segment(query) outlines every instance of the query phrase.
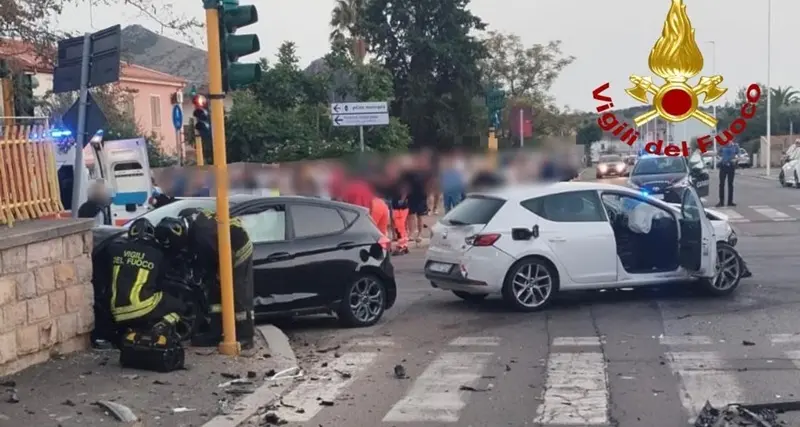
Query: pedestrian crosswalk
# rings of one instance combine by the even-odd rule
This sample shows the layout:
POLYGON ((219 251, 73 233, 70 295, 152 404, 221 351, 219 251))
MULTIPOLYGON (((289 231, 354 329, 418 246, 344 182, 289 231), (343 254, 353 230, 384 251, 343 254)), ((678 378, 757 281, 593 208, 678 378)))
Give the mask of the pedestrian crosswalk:
POLYGON ((800 205, 773 206, 763 205, 749 205, 747 206, 726 207, 718 208, 711 207, 712 210, 716 210, 728 216, 729 222, 734 223, 767 222, 790 222, 800 220, 800 205))
MULTIPOLYGON (((405 371, 379 372, 399 361, 400 354, 407 354, 395 340, 388 338, 357 340, 305 372, 305 378, 281 398, 275 414, 293 426, 316 426, 334 420, 340 425, 420 426, 437 425, 488 425, 485 420, 474 420, 475 411, 465 420, 464 414, 480 394, 474 391, 490 392, 504 387, 503 381, 519 383, 520 376, 543 376, 536 387, 537 398, 530 400, 522 411, 526 420, 504 419, 498 425, 573 426, 616 426, 619 395, 641 393, 643 387, 648 395, 652 384, 633 386, 643 371, 639 367, 612 375, 610 365, 628 360, 616 360, 605 337, 551 337, 546 359, 542 359, 540 366, 513 371, 505 364, 507 376, 486 375, 499 360, 498 351, 519 348, 499 337, 479 336, 462 336, 449 341, 439 352, 427 351, 429 356, 416 375, 406 377, 405 371), (326 411, 335 411, 336 402, 351 400, 356 393, 360 395, 358 406, 351 403, 347 413, 326 418, 326 411)), ((645 337, 661 348, 662 356, 648 361, 643 357, 635 362, 661 365, 674 375, 656 385, 675 395, 675 415, 689 425, 707 400, 715 406, 754 400, 748 393, 758 372, 769 372, 776 380, 767 380, 767 390, 779 381, 788 384, 784 389, 793 391, 800 382, 800 334, 776 334, 760 338, 755 342, 730 342, 712 337, 692 335, 645 337)), ((778 395, 757 396, 758 401, 781 399, 778 395)), ((793 400, 788 391, 784 399, 793 400)))

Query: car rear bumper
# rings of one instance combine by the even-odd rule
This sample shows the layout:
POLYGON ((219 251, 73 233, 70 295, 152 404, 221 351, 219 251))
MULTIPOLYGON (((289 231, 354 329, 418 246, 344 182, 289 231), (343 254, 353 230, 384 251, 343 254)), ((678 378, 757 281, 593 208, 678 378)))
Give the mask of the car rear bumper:
POLYGON ((447 256, 443 253, 437 252, 436 248, 430 248, 425 263, 424 274, 434 287, 447 290, 454 290, 472 293, 497 293, 501 291, 506 274, 514 259, 503 251, 495 247, 474 247, 457 257, 447 256), (453 265, 448 273, 433 271, 429 268, 432 263, 445 263, 453 265))

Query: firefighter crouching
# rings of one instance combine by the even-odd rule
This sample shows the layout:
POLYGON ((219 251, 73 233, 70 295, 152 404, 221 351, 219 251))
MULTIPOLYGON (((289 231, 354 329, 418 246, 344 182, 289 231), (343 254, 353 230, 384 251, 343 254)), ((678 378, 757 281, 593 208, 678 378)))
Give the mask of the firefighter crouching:
MULTIPOLYGON (((239 218, 231 218, 230 227, 233 273, 233 286, 236 332, 236 339, 245 350, 253 347, 254 328, 253 245, 239 218)), ((218 279, 219 256, 217 218, 213 212, 194 208, 189 208, 180 212, 180 217, 188 220, 189 234, 189 247, 197 253, 198 261, 205 265, 217 267, 212 271, 218 279)), ((218 280, 208 291, 209 315, 208 332, 192 336, 192 346, 217 346, 223 339, 221 293, 218 280)))
POLYGON ((161 291, 158 285, 165 268, 165 253, 155 239, 155 227, 146 219, 142 218, 135 221, 129 229, 127 241, 112 245, 109 249, 112 266, 110 308, 114 321, 122 333, 120 341, 120 363, 124 366, 167 372, 182 368, 184 364, 184 353, 178 332, 180 317, 185 305, 179 300, 161 291))

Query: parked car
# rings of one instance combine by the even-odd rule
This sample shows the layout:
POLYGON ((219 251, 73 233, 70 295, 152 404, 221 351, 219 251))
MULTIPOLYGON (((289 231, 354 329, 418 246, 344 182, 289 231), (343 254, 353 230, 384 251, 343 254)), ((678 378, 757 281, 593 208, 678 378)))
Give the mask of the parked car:
MULTIPOLYGON (((395 304, 397 289, 393 267, 389 254, 390 242, 373 223, 366 209, 353 205, 314 198, 296 197, 262 197, 246 195, 237 195, 230 198, 230 216, 240 219, 254 244, 255 315, 295 315, 335 313, 345 325, 358 327, 369 326, 379 321, 385 311, 395 304)), ((215 210, 215 198, 188 198, 179 200, 143 215, 156 225, 163 217, 176 216, 185 208, 203 208, 215 210)), ((102 259, 102 253, 113 240, 125 238, 126 227, 101 226, 94 229, 94 246, 93 259, 102 259)))
POLYGON ((800 189, 800 149, 790 149, 783 158, 783 162, 778 178, 781 186, 785 187, 792 186, 800 189))
POLYGON ((604 155, 599 157, 599 161, 596 166, 596 178, 600 179, 612 176, 623 176, 626 169, 626 165, 621 156, 617 155, 604 155))
POLYGON ((433 287, 453 292, 456 296, 469 301, 477 301, 498 293, 512 308, 522 311, 534 311, 546 307, 557 293, 566 291, 673 284, 690 281, 712 295, 728 295, 737 288, 746 266, 734 247, 718 235, 696 191, 690 186, 684 189, 679 209, 629 188, 596 182, 568 182, 545 185, 509 188, 498 192, 472 194, 433 226, 431 242, 426 256, 424 272, 433 287), (648 228, 646 234, 633 226, 648 228))
POLYGON ((746 168, 750 168, 752 165, 752 161, 750 156, 748 152, 744 148, 740 148, 737 157, 737 163, 738 167, 746 168))
POLYGON ((702 155, 702 159, 704 167, 708 169, 713 168, 715 163, 714 161, 716 157, 716 161, 717 165, 719 162, 719 158, 714 151, 710 151, 703 154, 702 155))
POLYGON ((652 155, 643 156, 638 159, 630 175, 628 182, 630 187, 655 198, 662 199, 668 202, 679 203, 682 199, 683 190, 688 187, 695 188, 701 197, 707 197, 709 193, 709 175, 703 164, 699 151, 689 158, 652 155))

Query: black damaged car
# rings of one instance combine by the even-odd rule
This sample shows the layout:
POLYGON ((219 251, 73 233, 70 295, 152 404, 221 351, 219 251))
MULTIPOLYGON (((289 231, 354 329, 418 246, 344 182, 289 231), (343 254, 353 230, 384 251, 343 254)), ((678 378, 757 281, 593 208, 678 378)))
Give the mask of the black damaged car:
POLYGON ((707 197, 709 193, 709 175, 699 154, 695 153, 690 158, 647 155, 640 157, 636 162, 631 171, 628 182, 629 186, 639 190, 643 193, 670 203, 680 203, 684 188, 688 186, 694 187, 700 197, 707 197))
MULTIPOLYGON (((265 197, 237 195, 230 198, 230 215, 241 220, 254 244, 254 303, 256 316, 287 316, 334 313, 344 325, 354 327, 370 326, 378 322, 386 310, 394 306, 397 290, 390 254, 390 242, 373 223, 366 209, 353 205, 313 198, 299 197, 265 197)), ((126 238, 126 227, 99 226, 93 230, 94 240, 93 260, 96 272, 94 281, 105 282, 103 272, 105 250, 112 241, 126 238)), ((163 217, 176 216, 185 208, 216 209, 215 198, 185 198, 151 211, 143 216, 156 225, 163 217)), ((104 283, 95 283, 95 287, 104 286, 104 283)))

